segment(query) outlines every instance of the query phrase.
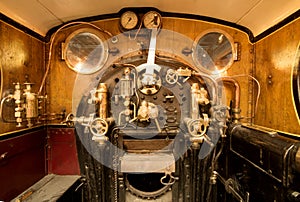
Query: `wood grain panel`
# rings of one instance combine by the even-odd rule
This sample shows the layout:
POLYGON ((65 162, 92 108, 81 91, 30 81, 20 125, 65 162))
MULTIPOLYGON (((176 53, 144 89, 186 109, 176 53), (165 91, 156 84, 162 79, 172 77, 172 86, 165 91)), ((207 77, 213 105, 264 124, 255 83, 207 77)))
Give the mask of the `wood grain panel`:
POLYGON ((293 104, 291 81, 291 77, 298 43, 300 39, 300 35, 294 33, 298 33, 300 28, 300 19, 286 26, 280 30, 264 39, 260 41, 255 45, 256 53, 256 75, 261 83, 262 90, 262 94, 258 109, 258 113, 255 122, 256 124, 282 131, 291 133, 300 134, 300 126, 299 126, 295 110, 293 104))
MULTIPOLYGON (((21 31, 16 29, 5 23, 0 22, 0 64, 3 70, 3 92, 1 97, 8 95, 9 93, 13 93, 14 86, 13 83, 18 82, 22 83, 27 82, 36 83, 33 87, 33 92, 37 92, 40 86, 41 81, 44 73, 44 53, 45 55, 44 43, 28 35, 21 31)), ((14 123, 6 123, 0 122, 0 133, 10 132, 11 131, 17 130, 20 128, 16 128, 14 123)), ((10 106, 5 108, 5 117, 8 119, 13 119, 14 113, 14 107, 10 106)))
MULTIPOLYGON (((279 31, 260 41, 255 44, 255 52, 252 51, 253 45, 250 43, 246 34, 238 30, 226 26, 195 20, 167 17, 163 19, 163 29, 174 31, 185 35, 193 40, 204 31, 208 29, 220 29, 225 31, 232 36, 233 40, 240 43, 241 53, 240 61, 234 62, 232 66, 224 75, 228 76, 232 76, 241 84, 241 105, 243 122, 252 122, 245 118, 253 116, 254 104, 257 89, 254 84, 252 90, 247 75, 251 75, 255 69, 255 75, 261 83, 262 89, 262 94, 258 104, 259 105, 257 117, 254 123, 264 126, 292 133, 299 133, 299 128, 293 105, 291 90, 291 74, 295 52, 300 36, 295 34, 299 28, 299 20, 290 24, 279 31), (254 53, 256 56, 254 61, 254 53)), ((0 46, 1 54, 1 64, 4 68, 4 90, 8 91, 13 88, 12 83, 17 81, 24 82, 26 79, 32 82, 39 84, 43 75, 45 63, 45 48, 43 43, 1 22, 0 27, 1 29, 0 38, 2 42, 0 46)), ((83 26, 79 25, 61 31, 57 36, 54 43, 54 47, 51 60, 51 68, 47 83, 48 104, 47 113, 60 113, 63 109, 68 113, 72 111, 72 96, 74 83, 77 74, 68 68, 64 61, 61 60, 61 44, 72 31, 83 26)), ((114 35, 119 34, 118 18, 97 21, 93 23, 99 27, 110 32, 114 35)), ((2 132, 16 130, 14 124, 6 124, 0 123, 2 132)), ((227 105, 232 98, 232 89, 226 89, 227 105)), ((162 44, 172 48, 172 43, 162 44)), ((35 85, 34 90, 37 91, 39 85, 35 85)))
MULTIPOLYGON (((234 63, 232 67, 223 75, 231 75, 250 74, 252 66, 251 63, 253 56, 250 52, 252 46, 249 42, 246 34, 238 30, 226 26, 222 26, 214 23, 208 23, 202 21, 178 18, 165 17, 163 20, 163 29, 177 32, 186 36, 192 40, 194 40, 199 34, 208 29, 217 28, 221 29, 229 33, 233 38, 233 40, 239 42, 241 44, 241 60, 234 63)), ((49 78, 49 96, 50 94, 49 103, 50 101, 49 111, 56 113, 65 108, 68 113, 72 111, 72 93, 75 77, 76 79, 76 73, 68 69, 64 61, 59 59, 59 49, 60 43, 64 41, 68 34, 77 28, 84 27, 84 25, 73 28, 69 28, 59 33, 55 43, 55 52, 52 60, 51 71, 49 78)), ((240 83, 242 87, 241 105, 242 109, 242 117, 252 116, 248 114, 248 78, 244 76, 236 78, 240 83)), ((115 35, 119 34, 118 23, 118 19, 110 19, 108 20, 104 20, 93 22, 97 26, 110 32, 115 35)), ((158 42, 160 46, 167 46, 171 50, 175 48, 171 42, 158 42)), ((228 98, 227 105, 232 98, 232 89, 226 90, 228 98)), ((242 121, 246 122, 247 118, 242 121)))
MULTIPOLYGON (((68 28, 58 32, 54 41, 50 68, 50 72, 48 78, 48 83, 49 83, 48 87, 49 101, 48 99, 49 104, 47 108, 49 113, 59 113, 64 110, 68 113, 72 113, 72 104, 73 88, 77 77, 77 73, 73 71, 69 68, 65 62, 61 57, 61 44, 65 42, 66 38, 74 31, 80 28, 91 28, 91 26, 85 25, 77 25, 74 27, 68 28)), ((115 34, 119 34, 116 31, 118 27, 117 20, 107 20, 107 23, 101 21, 93 22, 96 26, 104 30, 104 29, 115 34), (103 27, 108 27, 107 29, 103 27)), ((103 36, 108 39, 109 37, 107 34, 103 33, 103 36)), ((49 43, 48 46, 49 49, 49 43)))

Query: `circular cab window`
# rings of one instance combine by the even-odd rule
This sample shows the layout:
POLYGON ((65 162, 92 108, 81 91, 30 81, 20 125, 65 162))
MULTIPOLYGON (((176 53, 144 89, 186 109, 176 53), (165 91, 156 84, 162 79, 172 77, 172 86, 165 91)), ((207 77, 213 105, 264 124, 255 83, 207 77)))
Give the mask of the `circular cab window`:
POLYGON ((65 61, 69 68, 79 73, 84 74, 91 74, 96 72, 102 68, 106 61, 108 56, 107 45, 104 38, 100 32, 94 29, 82 28, 84 29, 79 29, 70 34, 67 38, 65 44, 63 52, 65 61))
POLYGON ((196 65, 204 72, 210 74, 218 74, 223 72, 227 70, 233 63, 234 46, 233 38, 225 32, 217 29, 208 30, 200 34, 196 39, 193 45, 193 59, 196 65))

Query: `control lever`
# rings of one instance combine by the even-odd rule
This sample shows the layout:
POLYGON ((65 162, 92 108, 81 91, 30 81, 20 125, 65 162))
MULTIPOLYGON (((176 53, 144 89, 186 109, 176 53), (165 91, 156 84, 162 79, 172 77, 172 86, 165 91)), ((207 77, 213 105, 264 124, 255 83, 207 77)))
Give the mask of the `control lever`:
POLYGON ((238 200, 240 202, 249 202, 249 198, 250 196, 249 192, 246 192, 245 200, 240 194, 239 194, 237 189, 235 187, 235 181, 231 178, 230 178, 226 180, 216 171, 213 171, 213 176, 212 174, 211 180, 212 184, 216 184, 216 179, 218 178, 223 185, 225 186, 225 191, 226 189, 227 193, 232 194, 234 198, 238 200))
POLYGON ((172 173, 169 169, 168 167, 165 172, 165 174, 160 180, 161 184, 166 185, 164 186, 169 186, 174 184, 176 180, 179 180, 179 178, 172 175, 172 173), (167 181, 167 182, 164 181, 168 180, 167 181))
MULTIPOLYGON (((153 64, 155 63, 155 59, 156 43, 157 29, 152 29, 151 31, 151 35, 149 47, 148 53, 147 64, 153 64)), ((153 75, 153 70, 155 69, 147 68, 146 73, 148 69, 149 73, 152 73, 153 75)))
POLYGON ((143 64, 138 67, 139 70, 143 69, 147 69, 146 70, 143 76, 142 83, 144 85, 154 85, 156 84, 156 80, 154 76, 154 70, 160 71, 161 67, 159 65, 155 64, 155 60, 156 44, 156 38, 158 30, 159 29, 152 29, 151 31, 151 35, 148 53, 147 63, 143 64))

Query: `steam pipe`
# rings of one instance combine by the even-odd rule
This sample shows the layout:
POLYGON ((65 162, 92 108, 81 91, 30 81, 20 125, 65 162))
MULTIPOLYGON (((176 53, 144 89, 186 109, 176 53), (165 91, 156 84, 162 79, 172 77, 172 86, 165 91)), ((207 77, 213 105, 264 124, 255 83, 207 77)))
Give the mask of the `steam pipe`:
POLYGON ((235 88, 235 99, 234 104, 235 104, 234 108, 237 109, 241 108, 240 107, 240 86, 238 82, 232 78, 228 77, 219 77, 221 78, 217 78, 217 82, 223 81, 224 82, 228 82, 233 84, 235 88))
POLYGON ((234 75, 229 77, 231 78, 242 77, 246 77, 250 78, 254 81, 256 82, 258 88, 257 91, 257 95, 255 105, 254 113, 252 117, 247 117, 253 119, 255 116, 257 112, 258 104, 259 99, 261 91, 261 87, 259 81, 254 77, 250 75, 246 74, 242 74, 240 75, 234 75))
POLYGON ((8 123, 16 123, 16 120, 8 120, 4 119, 3 112, 3 107, 4 103, 7 99, 11 99, 13 98, 12 95, 9 95, 5 97, 1 100, 0 109, 0 118, 3 122, 8 123))

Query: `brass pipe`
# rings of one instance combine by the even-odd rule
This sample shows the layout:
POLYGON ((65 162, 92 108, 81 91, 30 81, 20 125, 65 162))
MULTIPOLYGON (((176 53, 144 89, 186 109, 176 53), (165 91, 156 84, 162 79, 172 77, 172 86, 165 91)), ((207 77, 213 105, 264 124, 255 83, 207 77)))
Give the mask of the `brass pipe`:
POLYGON ((103 83, 99 83, 95 96, 96 101, 98 109, 98 117, 103 118, 101 119, 106 119, 108 117, 108 113, 107 109, 108 105, 107 94, 108 93, 107 84, 103 83))
POLYGON ((242 74, 240 75, 236 75, 230 76, 230 78, 243 77, 248 77, 255 81, 257 85, 258 89, 257 90, 257 95, 255 104, 255 108, 253 116, 249 117, 246 117, 252 119, 254 118, 256 113, 257 113, 258 103, 261 91, 261 87, 259 81, 254 77, 250 75, 246 74, 242 74))
POLYGON ((7 120, 4 118, 3 111, 3 106, 5 101, 9 99, 13 99, 12 95, 9 95, 5 97, 1 100, 0 107, 0 119, 5 123, 16 123, 16 120, 7 120))
POLYGON ((232 83, 233 84, 235 88, 235 92, 234 107, 235 109, 239 109, 240 107, 240 86, 238 82, 232 78, 228 77, 219 77, 221 78, 217 78, 217 82, 223 81, 224 82, 232 83))

